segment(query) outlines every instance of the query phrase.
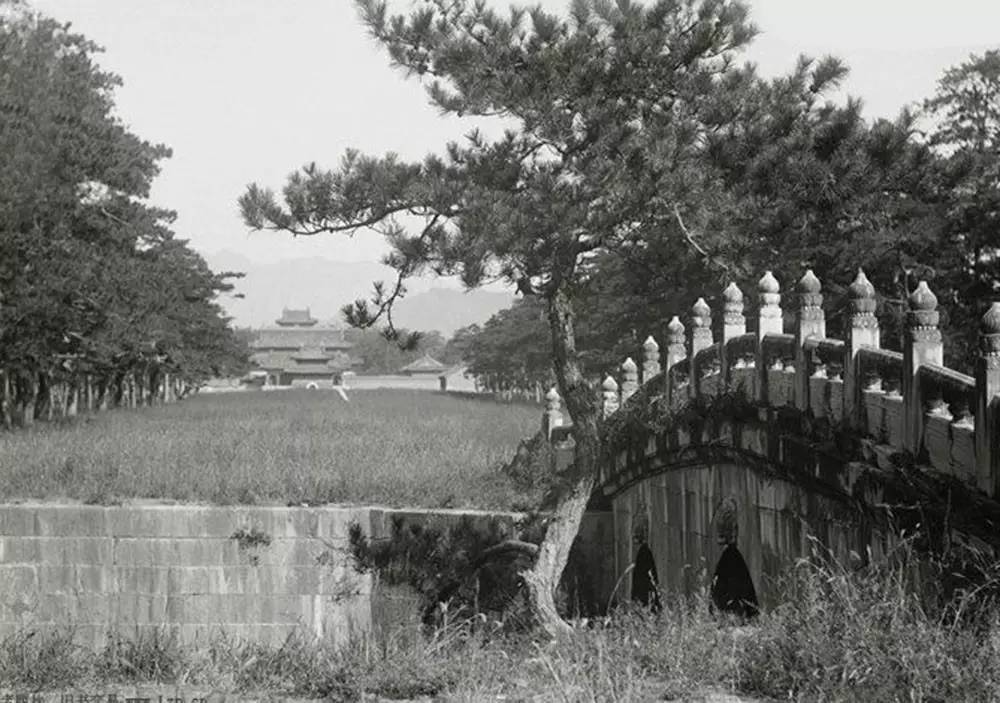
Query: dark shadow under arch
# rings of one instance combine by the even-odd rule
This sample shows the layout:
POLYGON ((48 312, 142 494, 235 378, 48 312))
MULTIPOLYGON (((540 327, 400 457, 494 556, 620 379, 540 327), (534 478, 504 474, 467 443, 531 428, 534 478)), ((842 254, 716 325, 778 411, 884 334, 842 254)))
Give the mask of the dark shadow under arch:
POLYGON ((746 619, 755 617, 759 612, 759 606, 752 578, 746 563, 738 548, 733 544, 727 544, 716 567, 712 583, 711 594, 713 606, 717 612, 733 614, 746 619))
POLYGON ((656 565, 652 552, 647 543, 642 542, 636 553, 632 577, 631 600, 648 608, 658 613, 662 608, 659 591, 656 565))

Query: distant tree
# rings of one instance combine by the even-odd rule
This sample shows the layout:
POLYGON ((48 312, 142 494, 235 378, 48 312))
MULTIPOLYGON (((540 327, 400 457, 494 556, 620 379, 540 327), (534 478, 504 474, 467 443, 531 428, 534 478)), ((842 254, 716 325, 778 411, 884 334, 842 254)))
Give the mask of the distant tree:
POLYGON ((428 355, 439 361, 443 361, 441 357, 447 345, 447 339, 438 330, 421 331, 417 347, 420 356, 428 355))
POLYGON ((510 308, 496 313, 467 340, 465 355, 468 371, 477 378, 482 387, 494 392, 507 391, 536 392, 541 386, 550 387, 554 379, 551 351, 551 337, 544 306, 537 297, 532 296, 518 301, 510 308))
MULTIPOLYGON (((375 374, 397 374, 404 367, 427 353, 436 358, 446 346, 446 340, 438 331, 424 332, 416 332, 412 334, 413 343, 402 347, 397 342, 397 336, 387 335, 381 330, 367 328, 347 330, 346 337, 353 345, 350 355, 361 362, 359 368, 362 373, 375 374)), ((411 338, 411 333, 407 330, 398 330, 404 337, 411 338)))
POLYGON ((457 329, 447 341, 444 348, 441 352, 440 360, 449 365, 456 365, 462 363, 467 363, 469 348, 472 341, 479 332, 480 328, 479 324, 473 324, 468 326, 457 329))
POLYGON ((1000 295, 1000 50, 992 50, 948 69, 940 80, 935 95, 925 102, 925 110, 936 123, 929 136, 929 143, 942 157, 940 172, 940 198, 944 223, 933 262, 937 276, 937 294, 950 303, 953 338, 965 363, 969 362, 975 349, 978 320, 991 300, 1000 295))

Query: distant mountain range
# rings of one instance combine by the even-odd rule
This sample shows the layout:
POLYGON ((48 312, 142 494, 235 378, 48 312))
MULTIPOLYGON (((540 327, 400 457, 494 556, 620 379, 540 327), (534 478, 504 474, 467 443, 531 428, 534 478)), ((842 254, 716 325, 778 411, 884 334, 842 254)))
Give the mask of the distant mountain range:
POLYGON ((446 337, 450 337, 455 330, 475 323, 482 324, 498 311, 510 307, 514 301, 514 294, 476 290, 468 291, 440 288, 432 288, 425 291, 409 295, 398 303, 394 312, 394 321, 398 321, 400 326, 413 330, 429 331, 438 330, 446 337))
MULTIPOLYGON (((373 281, 393 282, 393 270, 375 262, 340 262, 319 258, 283 259, 267 263, 256 262, 237 252, 223 251, 204 255, 210 267, 216 272, 235 271, 246 273, 245 277, 236 282, 236 292, 244 297, 223 296, 220 301, 237 326, 256 327, 273 324, 284 308, 309 308, 314 318, 340 325, 344 324, 339 310, 342 306, 359 298, 369 298, 373 281)), ((447 337, 460 327, 475 323, 481 324, 498 311, 510 306, 514 300, 514 294, 500 290, 477 290, 465 292, 455 280, 427 278, 408 282, 408 295, 399 301, 394 311, 394 321, 401 327, 424 331, 437 330, 447 337)))

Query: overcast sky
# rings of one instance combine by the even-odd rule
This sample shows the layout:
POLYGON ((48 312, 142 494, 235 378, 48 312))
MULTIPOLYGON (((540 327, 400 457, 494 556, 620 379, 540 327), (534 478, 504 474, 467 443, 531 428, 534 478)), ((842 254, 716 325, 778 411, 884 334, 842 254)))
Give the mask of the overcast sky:
MULTIPOLYGON (((274 234, 249 234, 239 219, 235 200, 251 180, 279 188, 287 173, 310 161, 332 166, 346 148, 416 157, 466 133, 471 123, 439 118, 418 83, 404 80, 363 31, 351 0, 32 0, 37 9, 66 22, 106 48, 101 64, 124 78, 117 101, 121 118, 141 137, 172 146, 174 153, 153 188, 153 201, 180 213, 175 230, 202 252, 238 251, 257 261, 316 255, 344 261, 377 260, 382 245, 362 237, 296 241, 274 234)), ((748 56, 769 76, 791 69, 799 53, 818 55, 833 53, 845 59, 853 70, 846 91, 864 99, 869 116, 894 116, 903 105, 930 95, 941 70, 1000 42, 1000 0, 753 0, 753 15, 762 32, 748 56)), ((542 0, 547 9, 565 10, 570 0, 542 0)))

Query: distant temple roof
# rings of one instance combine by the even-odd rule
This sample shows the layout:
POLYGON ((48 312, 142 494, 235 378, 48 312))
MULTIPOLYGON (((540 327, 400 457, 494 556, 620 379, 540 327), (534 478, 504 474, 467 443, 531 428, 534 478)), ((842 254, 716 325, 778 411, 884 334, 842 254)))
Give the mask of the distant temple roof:
POLYGON ((297 354, 292 351, 273 351, 257 352, 252 356, 259 368, 295 374, 328 374, 333 371, 350 369, 353 361, 348 355, 342 352, 332 355, 326 359, 302 359, 296 358, 297 354))
POLYGON ((284 308, 276 326, 259 329, 251 343, 252 352, 251 359, 259 368, 294 376, 323 376, 350 368, 358 362, 347 353, 354 345, 345 339, 344 330, 323 324, 317 326, 317 320, 312 317, 308 308, 301 310, 284 308))
POLYGON ((290 357, 298 362, 313 361, 318 361, 325 362, 332 358, 332 353, 319 348, 304 348, 297 352, 293 352, 290 357))
POLYGON ((401 369, 403 373, 439 373, 448 368, 445 365, 431 357, 429 354, 425 354, 424 356, 401 369))
POLYGON ((303 309, 292 309, 284 308, 282 312, 282 317, 275 321, 279 326, 286 327, 290 326, 303 327, 309 327, 316 324, 317 320, 311 317, 309 308, 303 309))
POLYGON ((318 328, 305 328, 284 327, 259 330, 256 337, 251 346, 255 349, 289 349, 318 348, 326 350, 337 349, 345 350, 351 348, 352 344, 344 339, 342 330, 322 327, 318 328))

